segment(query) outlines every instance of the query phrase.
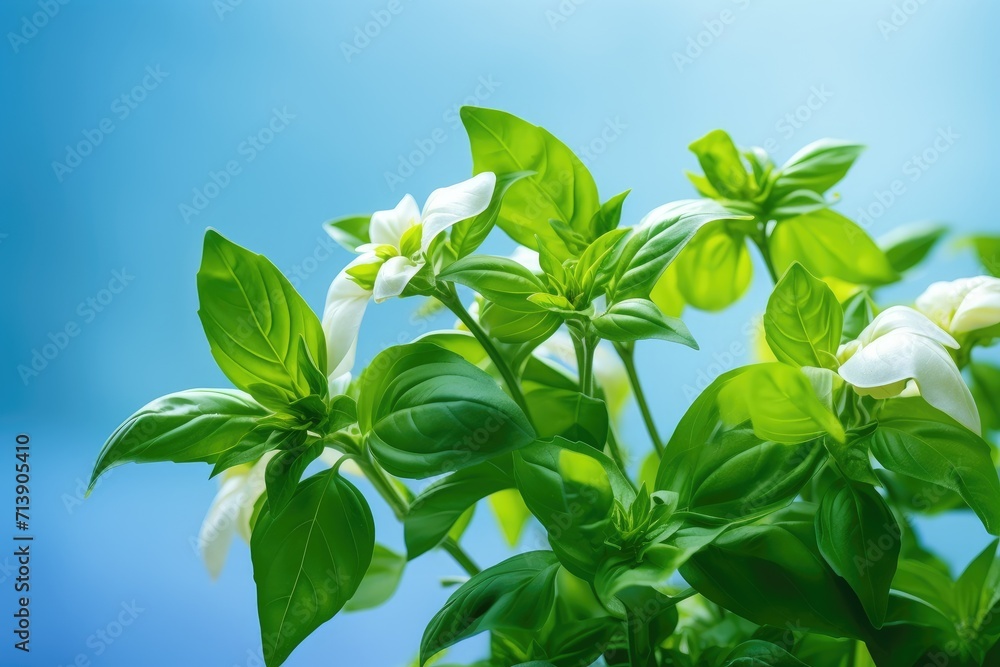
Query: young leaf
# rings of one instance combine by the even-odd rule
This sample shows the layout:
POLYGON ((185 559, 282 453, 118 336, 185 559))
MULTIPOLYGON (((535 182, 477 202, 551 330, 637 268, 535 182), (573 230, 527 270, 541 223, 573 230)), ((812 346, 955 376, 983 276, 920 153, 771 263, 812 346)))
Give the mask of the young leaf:
POLYGON ((563 222, 580 232, 586 231, 591 219, 600 206, 596 184, 587 168, 571 150, 547 131, 505 112, 466 106, 459 111, 470 140, 474 173, 492 171, 499 177, 511 173, 529 171, 533 174, 516 182, 504 198, 497 224, 516 241, 534 249, 536 235, 560 250, 560 256, 564 259, 571 256, 562 241, 547 222, 553 219, 563 222))
POLYGON ((809 366, 835 370, 839 365, 836 356, 841 339, 843 324, 843 310, 833 293, 827 285, 814 277, 799 264, 795 262, 777 284, 769 299, 763 319, 765 337, 769 346, 779 361, 796 366, 809 366))
POLYGON ((344 606, 344 611, 350 612, 366 610, 380 606, 390 599, 397 589, 402 577, 407 560, 405 557, 380 544, 375 544, 371 562, 356 592, 344 606))
POLYGON ((822 195, 843 178, 865 147, 860 144, 834 139, 822 139, 806 146, 790 157, 777 173, 771 196, 779 198, 790 192, 802 189, 809 190, 822 195))
POLYGON ((214 463, 228 451, 240 448, 240 443, 254 428, 258 420, 269 413, 248 395, 240 391, 223 389, 195 389, 167 395, 148 404, 135 413, 119 426, 103 446, 91 477, 89 488, 92 489, 99 476, 112 467, 130 462, 142 463, 171 461, 179 463, 192 462, 214 463))
POLYGON ((1000 482, 991 455, 991 448, 984 440, 963 427, 940 422, 909 417, 891 418, 879 420, 879 426, 867 439, 872 452, 877 460, 889 470, 956 491, 979 517, 989 534, 1000 535, 1000 482))
POLYGON ((534 551, 517 555, 489 568, 474 576, 457 590, 430 622, 425 630, 420 646, 420 665, 424 665, 436 654, 462 640, 484 631, 512 629, 539 630, 548 617, 555 598, 555 580, 560 565, 554 554, 548 551, 534 551))
POLYGON ((900 278, 884 254, 862 228, 847 218, 829 209, 825 209, 781 221, 774 228, 769 241, 771 254, 775 269, 779 275, 784 273, 796 260, 814 276, 821 278, 833 277, 856 284, 877 286, 895 282, 900 278))
POLYGON ((817 544, 822 555, 835 572, 849 583, 861 601, 873 626, 880 629, 885 621, 890 588, 896 569, 899 556, 901 531, 884 499, 869 484, 841 481, 825 492, 816 514, 817 544))
POLYGON ((332 469, 311 477, 300 485, 284 509, 276 513, 264 508, 258 518, 251 537, 251 551, 265 661, 268 667, 276 667, 284 662, 295 647, 318 627, 333 617, 356 592, 371 562, 374 548, 374 525, 369 507, 359 491, 332 469))
POLYGON ((489 374, 466 361, 458 355, 429 343, 414 343, 389 348, 376 357, 361 378, 358 405, 359 426, 380 463, 391 473, 402 477, 423 478, 469 466, 533 442, 535 434, 526 416, 489 374))
POLYGON ((720 390, 718 400, 720 413, 724 422, 730 425, 736 425, 749 419, 757 436, 762 439, 787 444, 801 443, 827 434, 839 441, 845 440, 844 428, 828 406, 821 402, 807 377, 801 370, 779 363, 753 365, 720 390))
POLYGON ((455 254, 456 258, 460 259, 474 252, 485 240, 495 225, 500 212, 503 199, 509 188, 519 180, 530 175, 532 172, 516 172, 507 174, 499 174, 490 203, 486 209, 476 217, 460 221, 451 227, 449 242, 455 254))
POLYGON ((260 402, 276 410, 283 410, 291 403, 312 393, 309 370, 311 362, 300 355, 299 339, 303 337, 316 366, 325 370, 327 352, 323 330, 318 318, 288 281, 270 261, 229 241, 213 230, 207 230, 202 261, 198 274, 199 313, 214 356, 221 369, 237 387, 251 394, 260 402))
POLYGON ((689 149, 695 153, 708 181, 714 190, 726 198, 740 200, 752 198, 756 193, 756 184, 751 180, 738 149, 725 131, 717 129, 712 131, 689 145, 689 149))
POLYGON ((746 292, 752 280, 752 264, 745 236, 742 232, 730 228, 726 221, 718 221, 704 225, 679 255, 675 263, 677 286, 686 302, 697 308, 708 311, 719 311, 733 304, 746 292))
POLYGON ((616 499, 628 505, 634 497, 634 491, 613 462, 597 450, 583 444, 556 438, 551 441, 541 441, 519 451, 514 456, 515 479, 526 505, 547 530, 551 547, 565 568, 577 576, 588 579, 593 577, 608 548, 605 542, 615 533, 610 513, 616 499))
POLYGON ((321 442, 306 443, 306 433, 302 431, 291 431, 279 446, 281 450, 268 462, 265 473, 268 507, 275 512, 279 512, 291 498, 307 466, 323 452, 324 447, 321 442))
POLYGON ((614 302, 636 297, 648 297, 654 286, 669 265, 703 225, 718 220, 742 219, 746 217, 731 212, 715 202, 704 200, 686 200, 662 205, 645 216, 626 239, 616 259, 615 284, 610 297, 614 302))
POLYGON ((642 298, 631 298, 612 304, 607 311, 596 317, 592 321, 594 327, 601 338, 617 342, 628 342, 646 339, 659 339, 682 344, 698 350, 698 346, 687 327, 680 319, 665 316, 652 301, 642 298))
POLYGON ((855 340, 859 337, 861 333, 872 321, 878 313, 878 309, 870 294, 867 290, 862 290, 845 300, 842 305, 844 314, 843 319, 843 329, 840 343, 844 343, 855 340))
POLYGON ((527 269, 512 259, 482 255, 472 255, 459 260, 451 264, 438 275, 438 279, 457 283, 473 289, 487 299, 505 308, 519 312, 534 313, 544 309, 528 300, 529 295, 547 291, 544 283, 527 269))
POLYGON ((457 471, 434 482, 419 494, 410 505, 408 513, 403 519, 404 535, 408 560, 412 560, 436 547, 448 536, 449 532, 462 516, 481 499, 492 494, 514 486, 513 465, 510 455, 503 455, 457 471))
POLYGON ((901 226, 894 229, 878 239, 878 244, 885 254, 893 268, 898 272, 902 273, 914 267, 923 261, 948 231, 948 226, 925 222, 901 226))
POLYGON ((360 215, 331 220, 323 224, 323 228, 334 241, 350 252, 355 253, 358 247, 371 242, 369 231, 371 215, 360 215))
POLYGON ((630 190, 626 190, 603 203, 600 208, 591 219, 589 229, 589 238, 596 239, 605 234, 613 230, 617 229, 620 223, 623 205, 626 198, 630 193, 630 190))

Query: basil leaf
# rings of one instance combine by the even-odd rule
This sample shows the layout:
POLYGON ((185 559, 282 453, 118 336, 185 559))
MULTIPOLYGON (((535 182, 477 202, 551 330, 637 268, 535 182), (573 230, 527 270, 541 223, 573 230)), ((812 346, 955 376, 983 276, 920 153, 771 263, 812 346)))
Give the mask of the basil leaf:
POLYGON ((714 190, 726 198, 739 200, 752 198, 757 192, 757 186, 748 173, 738 149, 731 138, 725 131, 717 129, 712 131, 689 145, 689 149, 696 155, 708 181, 714 190))
POLYGON ((522 312, 506 308, 491 302, 485 302, 480 311, 480 322, 490 336, 503 343, 518 344, 539 342, 546 339, 554 333, 562 323, 562 319, 558 314, 540 308, 535 312, 522 312))
POLYGON ((359 426, 379 462, 391 473, 402 477, 423 478, 469 466, 533 442, 535 433, 523 412, 489 374, 466 361, 458 355, 429 343, 414 343, 390 348, 377 355, 361 378, 358 405, 359 426))
POLYGON ((1000 430, 1000 367, 982 362, 974 362, 969 365, 971 380, 971 390, 980 414, 984 431, 988 432, 1000 430))
POLYGON ((847 581, 858 596, 873 626, 879 629, 885 620, 891 582, 894 577, 899 556, 901 531, 884 499, 870 485, 840 480, 822 497, 816 516, 817 542, 820 552, 836 573, 847 581))
POLYGON ((609 232, 618 228, 621 218, 623 205, 626 198, 632 190, 626 190, 603 203, 599 209, 594 215, 590 221, 589 230, 589 238, 596 239, 609 232))
POLYGON ((878 239, 878 244, 882 249, 893 268, 898 272, 902 273, 916 266, 924 260, 948 231, 948 226, 939 224, 924 222, 897 227, 878 239))
POLYGON ((333 240, 351 253, 356 253, 358 247, 371 242, 369 231, 371 215, 357 215, 331 220, 324 223, 323 228, 333 240))
POLYGON ((591 320, 601 338, 617 342, 629 342, 646 339, 658 339, 682 344, 697 350, 698 346, 682 319, 665 316, 651 300, 640 298, 632 298, 612 304, 607 311, 591 320))
POLYGON ((741 644, 726 656, 727 661, 723 667, 809 667, 777 644, 758 640, 751 640, 741 644))
POLYGON ((675 263, 677 287, 686 302, 697 308, 708 311, 720 311, 740 299, 750 285, 752 277, 752 264, 744 233, 730 228, 726 221, 715 221, 702 227, 679 255, 675 263))
POLYGON ((962 427, 935 421, 904 417, 880 420, 878 428, 866 439, 875 458, 889 470, 956 491, 979 517, 989 534, 1000 535, 1000 482, 992 459, 990 446, 983 439, 962 427))
POLYGON ((276 513, 264 508, 258 518, 251 537, 251 551, 265 661, 268 667, 276 667, 284 662, 295 647, 318 627, 333 617, 356 592, 371 562, 374 548, 374 526, 370 509, 359 491, 332 469, 312 477, 300 484, 284 509, 276 513))
POLYGON ((865 147, 860 144, 834 139, 821 139, 804 147, 794 154, 777 172, 772 191, 772 197, 781 197, 792 191, 804 189, 823 194, 837 183, 842 180, 865 147))
POLYGON ((413 500, 403 521, 407 558, 412 560, 436 547, 448 536, 449 532, 462 516, 481 499, 494 493, 514 486, 513 465, 511 458, 505 455, 459 470, 432 483, 413 500))
POLYGON ((268 507, 278 513, 291 498, 307 466, 323 452, 324 447, 321 442, 306 443, 306 433, 299 431, 291 431, 279 446, 280 451, 275 454, 268 463, 265 470, 265 479, 268 507))
POLYGON ((784 363, 796 366, 809 366, 835 370, 839 365, 836 355, 840 344, 844 316, 842 308, 832 291, 826 284, 815 278, 798 263, 794 263, 779 281, 769 299, 763 320, 766 341, 778 360, 784 363))
POLYGON ((343 608, 346 612, 360 611, 379 607, 390 599, 397 589, 402 577, 407 560, 404 556, 376 542, 370 564, 357 590, 343 608))
POLYGON ((132 415, 116 429, 103 446, 92 473, 89 489, 93 488, 99 476, 112 467, 130 462, 138 463, 172 461, 177 463, 194 462, 214 463, 227 452, 240 448, 241 441, 253 430, 258 420, 269 413, 248 395, 240 391, 221 389, 195 389, 167 395, 151 402, 132 415))
POLYGON ((970 238, 979 260, 986 271, 993 276, 1000 277, 1000 236, 977 235, 970 238))
POLYGON ((571 441, 582 442, 602 451, 607 440, 609 428, 609 417, 607 407, 602 400, 581 394, 576 388, 570 390, 554 387, 537 387, 526 391, 525 397, 533 423, 538 424, 538 437, 543 438, 559 436, 571 441))
POLYGON ((583 162, 565 145, 544 129, 502 111, 465 106, 459 112, 469 137, 472 151, 474 173, 492 171, 499 177, 511 173, 529 171, 534 173, 512 185, 503 202, 497 224, 518 243, 536 249, 536 235, 557 251, 562 260, 571 254, 557 233, 548 224, 549 220, 561 221, 579 232, 585 232, 593 216, 600 206, 596 184, 583 162))
POLYGON ((484 211, 475 217, 460 221, 451 227, 449 241, 456 257, 460 259, 474 252, 485 240, 494 227, 499 216, 503 199, 511 186, 521 179, 530 176, 532 172, 524 171, 497 175, 497 180, 490 203, 484 211))
POLYGON ((307 349, 318 367, 325 370, 327 353, 324 334, 319 319, 286 279, 270 261, 229 241, 213 230, 207 230, 202 261, 198 274, 199 313, 214 356, 220 368, 237 387, 251 394, 261 403, 276 410, 283 410, 296 400, 314 393, 310 380, 310 361, 300 354, 299 339, 304 338, 307 349))
POLYGON ((479 255, 472 255, 454 262, 438 274, 438 279, 458 283, 474 290, 489 300, 505 308, 519 312, 533 313, 543 309, 527 299, 530 295, 547 291, 543 282, 522 265, 508 258, 479 255))
POLYGON ((862 228, 847 218, 829 209, 824 209, 778 222, 769 239, 772 260, 776 271, 782 275, 796 260, 813 275, 822 278, 834 277, 845 281, 862 285, 883 285, 897 281, 900 277, 884 254, 862 228))
POLYGON ((420 646, 420 665, 424 665, 436 654, 462 640, 484 631, 521 630, 539 630, 548 617, 555 598, 555 579, 560 565, 554 554, 548 551, 534 551, 517 555, 483 571, 471 578, 454 593, 426 627, 420 646))

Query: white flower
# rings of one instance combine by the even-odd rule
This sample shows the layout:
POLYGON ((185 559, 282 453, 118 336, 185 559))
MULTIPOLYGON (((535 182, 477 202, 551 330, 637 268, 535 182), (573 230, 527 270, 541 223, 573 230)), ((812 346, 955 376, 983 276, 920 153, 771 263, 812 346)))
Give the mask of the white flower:
POLYGON ((947 282, 937 282, 930 285, 916 300, 916 308, 941 327, 955 335, 960 335, 1000 324, 1000 278, 988 276, 979 276, 947 282))
POLYGON ((412 196, 406 194, 394 209, 373 213, 369 227, 370 242, 356 248, 361 255, 352 261, 335 279, 329 289, 323 317, 323 325, 327 340, 330 376, 336 377, 350 370, 353 365, 361 321, 370 298, 378 302, 400 295, 413 277, 426 262, 426 253, 432 241, 441 233, 456 223, 477 215, 486 209, 493 195, 496 179, 493 173, 485 172, 458 184, 436 190, 428 197, 421 212, 412 196))
POLYGON ((250 522, 256 502, 266 489, 264 475, 268 461, 274 456, 275 452, 268 452, 255 464, 246 464, 227 469, 221 474, 221 486, 204 519, 198 538, 198 546, 207 569, 213 578, 217 578, 221 571, 234 535, 238 534, 248 543, 250 538, 250 522))
POLYGON ((946 348, 958 349, 959 345, 952 336, 916 310, 902 306, 894 306, 881 313, 862 331, 857 340, 841 346, 838 355, 842 362, 839 374, 861 394, 881 399, 919 394, 932 406, 944 412, 977 434, 981 433, 981 424, 976 404, 955 362, 946 348))

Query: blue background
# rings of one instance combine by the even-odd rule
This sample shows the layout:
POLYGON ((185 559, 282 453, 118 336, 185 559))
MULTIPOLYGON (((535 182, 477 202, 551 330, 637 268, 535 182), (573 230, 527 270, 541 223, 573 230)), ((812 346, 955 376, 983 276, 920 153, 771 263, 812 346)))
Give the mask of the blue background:
MULTIPOLYGON (((11 503, 14 434, 32 435, 33 649, 29 660, 11 650, 13 595, 8 546, 0 548, 0 663, 40 665, 256 665, 259 641, 248 549, 237 543, 221 579, 212 583, 190 543, 217 488, 204 466, 131 466, 113 471, 85 503, 78 500, 103 439, 132 411, 158 395, 195 386, 227 386, 209 353, 196 314, 195 278, 204 227, 214 226, 240 244, 265 253, 285 272, 302 271, 297 287, 320 310, 329 282, 350 256, 338 248, 323 261, 309 260, 327 245, 319 224, 330 217, 391 207, 407 191, 422 201, 429 191, 470 175, 468 144, 454 114, 463 101, 501 108, 543 125, 587 157, 604 197, 632 187, 624 215, 630 224, 657 204, 692 195, 681 171, 696 165, 685 145, 712 127, 726 127, 742 145, 769 143, 779 161, 816 137, 859 139, 871 147, 844 183, 842 211, 854 217, 867 208, 875 237, 900 223, 925 218, 949 221, 960 231, 995 229, 998 79, 997 2, 906 1, 894 18, 893 2, 604 2, 571 0, 422 3, 402 0, 392 15, 385 0, 345 3, 200 1, 69 3, 26 40, 10 40, 46 2, 2 2, 3 147, 0 258, 6 305, 0 342, 3 397, 0 504, 11 503), (16 370, 70 323, 79 331, 41 373, 24 381, 16 370), (179 209, 232 159, 241 171, 188 221, 179 209), (276 108, 295 116, 251 162, 239 146, 268 124, 276 108), (113 130, 67 174, 52 167, 104 121, 113 130), (167 73, 124 118, 119 97, 142 83, 148 67, 167 73), (133 602, 143 611, 110 645, 93 638, 133 602), (99 296, 118 269, 134 278, 97 313, 80 304, 99 296), (925 171, 906 163, 949 130, 957 136, 925 171), (905 191, 881 211, 875 204, 897 179, 905 191), (423 144, 414 173, 396 171, 423 144), (347 48, 367 26, 373 36, 347 48), (372 13, 392 19, 376 30, 372 13)), ((377 611, 338 617, 304 642, 287 664, 403 665, 414 655, 424 624, 448 596, 437 577, 456 573, 448 558, 435 552, 412 563, 397 598, 377 611)), ((748 361, 742 330, 766 300, 767 282, 758 278, 750 295, 722 317, 695 313, 686 317, 703 350, 652 344, 642 347, 641 373, 654 395, 660 428, 669 433, 699 380, 748 361)), ((415 302, 401 300, 369 309, 358 360, 451 320, 411 320, 415 302)), ((962 566, 987 540, 974 516, 958 513, 923 525, 951 561, 962 566)), ((979 272, 969 255, 948 246, 926 270, 884 296, 910 300, 930 281, 979 272)), ((480 511, 468 536, 468 549, 484 563, 505 555, 488 512, 480 511)), ((380 539, 400 549, 402 534, 384 506, 374 501, 380 539)), ((623 429, 639 451, 646 446, 638 412, 630 407, 623 429)), ((473 657, 484 645, 473 641, 454 657, 473 657)), ((532 528, 521 547, 538 547, 543 538, 532 528)), ((512 244, 498 237, 489 249, 507 253, 512 244)))

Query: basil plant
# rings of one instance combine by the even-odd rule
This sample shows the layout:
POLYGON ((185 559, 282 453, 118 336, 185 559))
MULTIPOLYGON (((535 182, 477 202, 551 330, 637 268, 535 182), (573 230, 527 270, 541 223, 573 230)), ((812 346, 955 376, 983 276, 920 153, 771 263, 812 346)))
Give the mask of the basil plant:
MULTIPOLYGON (((474 176, 430 193, 422 206, 408 194, 393 208, 327 222, 327 232, 356 256, 332 280, 324 312, 317 316, 270 261, 209 229, 197 278, 201 320, 213 356, 234 387, 183 391, 155 399, 114 431, 98 457, 92 480, 123 462, 206 462, 222 484, 198 540, 209 571, 217 575, 235 532, 250 543, 264 658, 269 667, 283 664, 301 641, 337 614, 375 608, 392 596, 410 561, 438 548, 448 553, 462 574, 445 606, 426 624, 415 665, 441 661, 448 648, 482 632, 489 635, 489 653, 476 666, 649 667, 1000 665, 1000 561, 995 540, 957 576, 911 527, 918 515, 971 510, 989 535, 1000 535, 1000 490, 993 439, 1000 428, 1000 369, 981 356, 1000 335, 1000 279, 989 275, 931 284, 913 304, 882 304, 878 292, 924 261, 946 230, 933 224, 902 227, 878 242, 835 208, 834 189, 863 150, 858 144, 827 139, 808 145, 779 167, 761 148, 741 149, 720 129, 690 144, 702 171, 690 176, 699 198, 666 203, 630 225, 621 225, 628 191, 603 198, 583 162, 548 131, 500 111, 465 106, 460 113, 470 141, 474 176), (677 345, 698 348, 680 316, 685 308, 720 311, 741 297, 752 280, 751 252, 759 252, 774 287, 764 309, 756 363, 721 374, 698 395, 668 437, 663 437, 665 401, 640 386, 635 353, 670 355, 677 345), (384 350, 363 369, 355 367, 355 351, 369 302, 416 297, 427 307, 451 309, 457 324, 384 350), (485 498, 512 547, 532 520, 546 532, 549 549, 526 551, 481 570, 461 544, 472 510, 485 498), (380 544, 362 477, 402 523, 406 554, 380 544), (619 434, 620 411, 635 398, 649 438, 627 443, 619 434), (511 258, 477 252, 496 227, 521 246, 511 258)), ((985 264, 995 257, 996 238, 973 240, 985 264)))

